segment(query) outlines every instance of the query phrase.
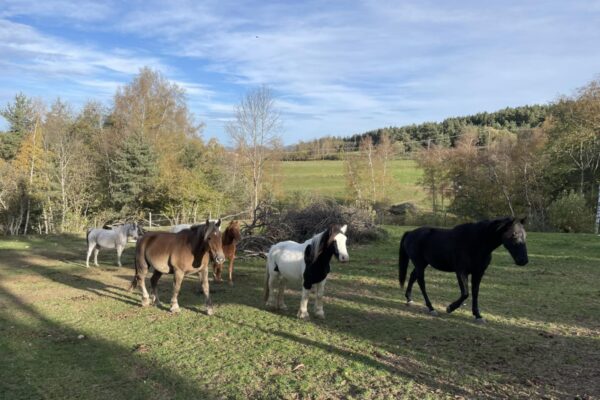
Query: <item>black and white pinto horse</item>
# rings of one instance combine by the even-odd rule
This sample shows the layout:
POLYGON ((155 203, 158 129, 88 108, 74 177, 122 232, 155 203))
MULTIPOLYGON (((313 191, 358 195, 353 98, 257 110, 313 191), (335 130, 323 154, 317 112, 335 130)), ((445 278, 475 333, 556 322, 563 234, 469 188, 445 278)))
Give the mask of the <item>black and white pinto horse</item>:
POLYGON ((109 229, 90 228, 87 232, 87 244, 88 248, 86 262, 86 267, 89 267, 89 259, 93 250, 94 252, 94 262, 97 267, 98 265, 97 257, 100 249, 111 249, 115 248, 117 252, 118 262, 118 266, 121 267, 121 255, 126 245, 129 236, 135 240, 139 238, 140 229, 136 223, 126 223, 126 224, 109 229))
POLYGON ((297 314, 298 318, 305 319, 309 317, 307 309, 310 292, 314 284, 316 288, 315 315, 320 318, 325 318, 322 300, 326 279, 330 269, 330 261, 333 255, 341 262, 349 262, 349 257, 346 247, 347 236, 345 236, 347 225, 340 226, 334 223, 327 230, 317 234, 303 243, 299 243, 292 241, 279 242, 271 247, 267 257, 266 269, 265 292, 264 298, 267 307, 277 309, 287 309, 283 297, 287 280, 302 282, 302 296, 299 310, 297 314), (275 296, 275 285, 279 283, 277 300, 275 296))
POLYGON ((477 322, 484 322, 479 310, 478 299, 480 283, 485 272, 491 261, 492 252, 502 244, 507 249, 517 265, 522 266, 528 264, 528 257, 526 243, 526 233, 523 225, 526 219, 516 220, 512 218, 493 219, 459 225, 451 229, 443 229, 427 227, 422 227, 405 233, 400 243, 399 256, 399 281, 402 288, 406 278, 409 259, 413 262, 414 268, 410 275, 406 292, 407 306, 412 303, 412 286, 417 281, 429 311, 433 315, 438 315, 428 297, 425 286, 424 273, 425 268, 430 265, 439 270, 456 273, 461 293, 460 297, 446 308, 446 312, 450 313, 459 308, 468 297, 468 275, 471 275, 472 312, 477 322))

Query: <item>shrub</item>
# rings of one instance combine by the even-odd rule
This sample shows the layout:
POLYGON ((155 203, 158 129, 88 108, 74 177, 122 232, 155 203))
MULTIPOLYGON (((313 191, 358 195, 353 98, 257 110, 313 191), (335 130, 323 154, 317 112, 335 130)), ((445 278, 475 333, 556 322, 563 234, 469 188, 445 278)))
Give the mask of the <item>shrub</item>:
POLYGON ((593 223, 593 216, 586 204, 584 196, 573 191, 567 192, 565 191, 555 200, 551 204, 548 209, 549 218, 551 225, 560 230, 566 232, 591 232, 593 223))

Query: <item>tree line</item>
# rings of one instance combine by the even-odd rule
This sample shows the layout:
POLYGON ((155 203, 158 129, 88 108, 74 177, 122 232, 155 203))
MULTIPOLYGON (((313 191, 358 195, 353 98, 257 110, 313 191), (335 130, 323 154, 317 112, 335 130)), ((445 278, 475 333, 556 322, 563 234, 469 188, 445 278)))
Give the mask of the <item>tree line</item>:
POLYGON ((544 108, 546 116, 527 121, 542 121, 540 123, 501 127, 491 126, 481 127, 466 125, 461 131, 451 147, 435 143, 418 150, 414 157, 424 171, 422 183, 429 193, 433 212, 439 214, 450 213, 464 219, 486 218, 501 215, 528 215, 531 223, 538 229, 558 229, 566 231, 591 231, 594 223, 594 209, 597 202, 600 179, 600 80, 591 82, 571 96, 564 96, 544 108))
POLYGON ((221 214, 245 201, 246 173, 237 171, 244 164, 215 140, 205 142, 200 135, 204 125, 195 121, 187 106, 183 89, 167 80, 158 72, 144 67, 131 83, 117 90, 111 107, 104 107, 98 102, 90 101, 76 114, 65 101, 57 99, 49 107, 22 94, 16 95, 14 101, 1 110, 1 114, 8 122, 8 131, 0 135, 0 231, 10 234, 80 232, 90 225, 100 225, 106 222, 140 218, 149 210, 160 212, 174 223, 205 218, 209 214, 221 214))
POLYGON ((327 137, 286 148, 282 147, 280 118, 271 91, 265 87, 250 91, 234 109, 234 116, 226 128, 235 149, 229 150, 217 141, 202 139, 203 124, 196 121, 188 108, 184 90, 166 79, 158 72, 145 67, 130 83, 118 89, 109 108, 91 100, 77 113, 65 102, 57 98, 49 107, 20 93, 0 112, 9 125, 8 131, 0 134, 0 231, 9 234, 80 232, 87 227, 113 221, 142 218, 149 211, 160 213, 173 223, 201 220, 207 215, 224 215, 246 210, 252 219, 261 204, 280 198, 280 160, 344 159, 348 201, 363 209, 381 209, 391 202, 389 192, 394 183, 390 169, 390 161, 402 154, 416 159, 423 171, 422 184, 430 194, 432 215, 464 220, 510 214, 529 215, 531 221, 540 229, 555 228, 570 231, 589 230, 600 178, 600 82, 594 80, 571 96, 563 96, 551 104, 520 107, 398 128, 384 128, 349 137, 327 137))

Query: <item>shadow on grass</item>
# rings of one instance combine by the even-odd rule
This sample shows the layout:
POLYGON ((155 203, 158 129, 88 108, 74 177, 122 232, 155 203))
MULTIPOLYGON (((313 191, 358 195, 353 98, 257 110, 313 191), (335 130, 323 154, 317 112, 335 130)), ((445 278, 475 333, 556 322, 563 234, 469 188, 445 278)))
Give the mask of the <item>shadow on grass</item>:
MULTIPOLYGON (((332 340, 316 340, 290 332, 250 325, 244 325, 300 344, 331 352, 343 358, 410 379, 434 389, 439 389, 456 394, 483 397, 510 397, 522 390, 531 395, 573 396, 577 394, 600 396, 600 375, 595 366, 600 363, 600 351, 597 340, 589 337, 551 336, 540 330, 512 325, 508 322, 491 322, 484 326, 473 325, 470 317, 463 314, 434 318, 424 315, 421 307, 408 308, 403 305, 402 291, 375 283, 364 284, 356 281, 362 273, 357 275, 335 271, 344 278, 327 284, 325 308, 328 320, 308 322, 338 335, 332 335, 332 340), (374 353, 359 352, 340 344, 340 337, 348 336, 361 339, 382 350, 374 353), (489 382, 498 382, 500 386, 482 387, 489 382), (515 391, 502 393, 503 387, 515 391), (474 387, 483 392, 472 392, 474 387), (472 391, 464 390, 466 384, 472 391)), ((72 271, 31 264, 27 269, 60 284, 87 291, 135 306, 140 306, 125 289, 132 276, 116 275, 114 270, 100 272, 92 270, 72 271), (117 276, 125 280, 123 287, 101 282, 102 279, 117 276)), ((251 265, 237 264, 236 271, 242 271, 241 279, 235 282, 235 286, 216 285, 218 294, 213 300, 217 306, 242 305, 263 311, 262 288, 264 282, 263 267, 255 262, 251 265)), ((191 289, 188 278, 180 294, 180 307, 202 313, 203 298, 191 289)), ((296 321, 295 314, 299 301, 299 291, 289 291, 286 297, 291 310, 280 314, 283 319, 296 321)), ((171 297, 172 284, 158 284, 162 299, 171 297)), ((510 293, 499 292, 484 294, 497 303, 510 293)), ((452 283, 442 290, 457 295, 456 284, 452 283)), ((9 255, 18 262, 23 253, 15 251, 9 255)), ((22 325, 22 336, 31 335, 26 325, 22 325)), ((194 289, 198 287, 198 277, 191 277, 194 289)), ((101 342, 96 345, 103 348, 111 343, 101 342)), ((52 321, 40 320, 51 328, 52 321)), ((108 352, 121 350, 117 347, 108 352)), ((139 291, 135 295, 139 300, 139 291)))
POLYGON ((125 348, 104 339, 94 337, 92 332, 82 339, 77 338, 81 333, 48 319, 0 285, 0 299, 2 303, 0 310, 0 398, 8 399, 62 398, 77 399, 156 399, 179 398, 215 398, 215 394, 195 386, 181 375, 186 371, 172 371, 155 364, 131 348, 125 348))

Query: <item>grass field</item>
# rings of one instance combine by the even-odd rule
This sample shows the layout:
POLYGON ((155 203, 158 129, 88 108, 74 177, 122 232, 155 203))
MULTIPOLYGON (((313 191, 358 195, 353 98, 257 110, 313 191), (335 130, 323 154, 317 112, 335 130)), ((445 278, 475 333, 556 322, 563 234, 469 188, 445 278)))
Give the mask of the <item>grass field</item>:
MULTIPOLYGON (((514 266, 505 250, 497 251, 482 284, 480 303, 487 325, 474 324, 468 307, 434 318, 425 313, 419 290, 415 289, 416 306, 406 307, 397 282, 397 243, 403 228, 390 228, 390 239, 367 246, 349 246, 351 262, 346 265, 334 264, 324 299, 327 320, 298 321, 295 316, 299 301, 299 290, 287 290, 288 311, 280 313, 265 311, 262 299, 263 261, 238 261, 235 286, 211 285, 216 314, 211 317, 204 315, 197 276, 187 278, 179 298, 182 313, 172 316, 165 308, 140 308, 140 294, 125 291, 132 276, 132 248, 124 252, 125 268, 114 268, 115 255, 107 250, 100 254, 101 268, 84 269, 84 239, 73 237, 0 239, 0 399, 75 399, 348 398, 524 398, 600 398, 600 238, 593 235, 529 234, 530 265, 523 267, 514 266)), ((459 295, 455 276, 427 269, 428 292, 439 311, 459 295)), ((167 275, 159 284, 163 300, 171 298, 171 281, 167 275)))
MULTIPOLYGON (((343 161, 289 161, 283 163, 282 171, 283 177, 283 192, 287 194, 297 191, 332 197, 339 199, 345 199, 347 195, 346 179, 344 173, 344 166, 343 161)), ((409 201, 427 207, 426 195, 419 183, 422 173, 413 160, 392 160, 390 168, 395 182, 389 189, 392 203, 396 203, 409 201)))

